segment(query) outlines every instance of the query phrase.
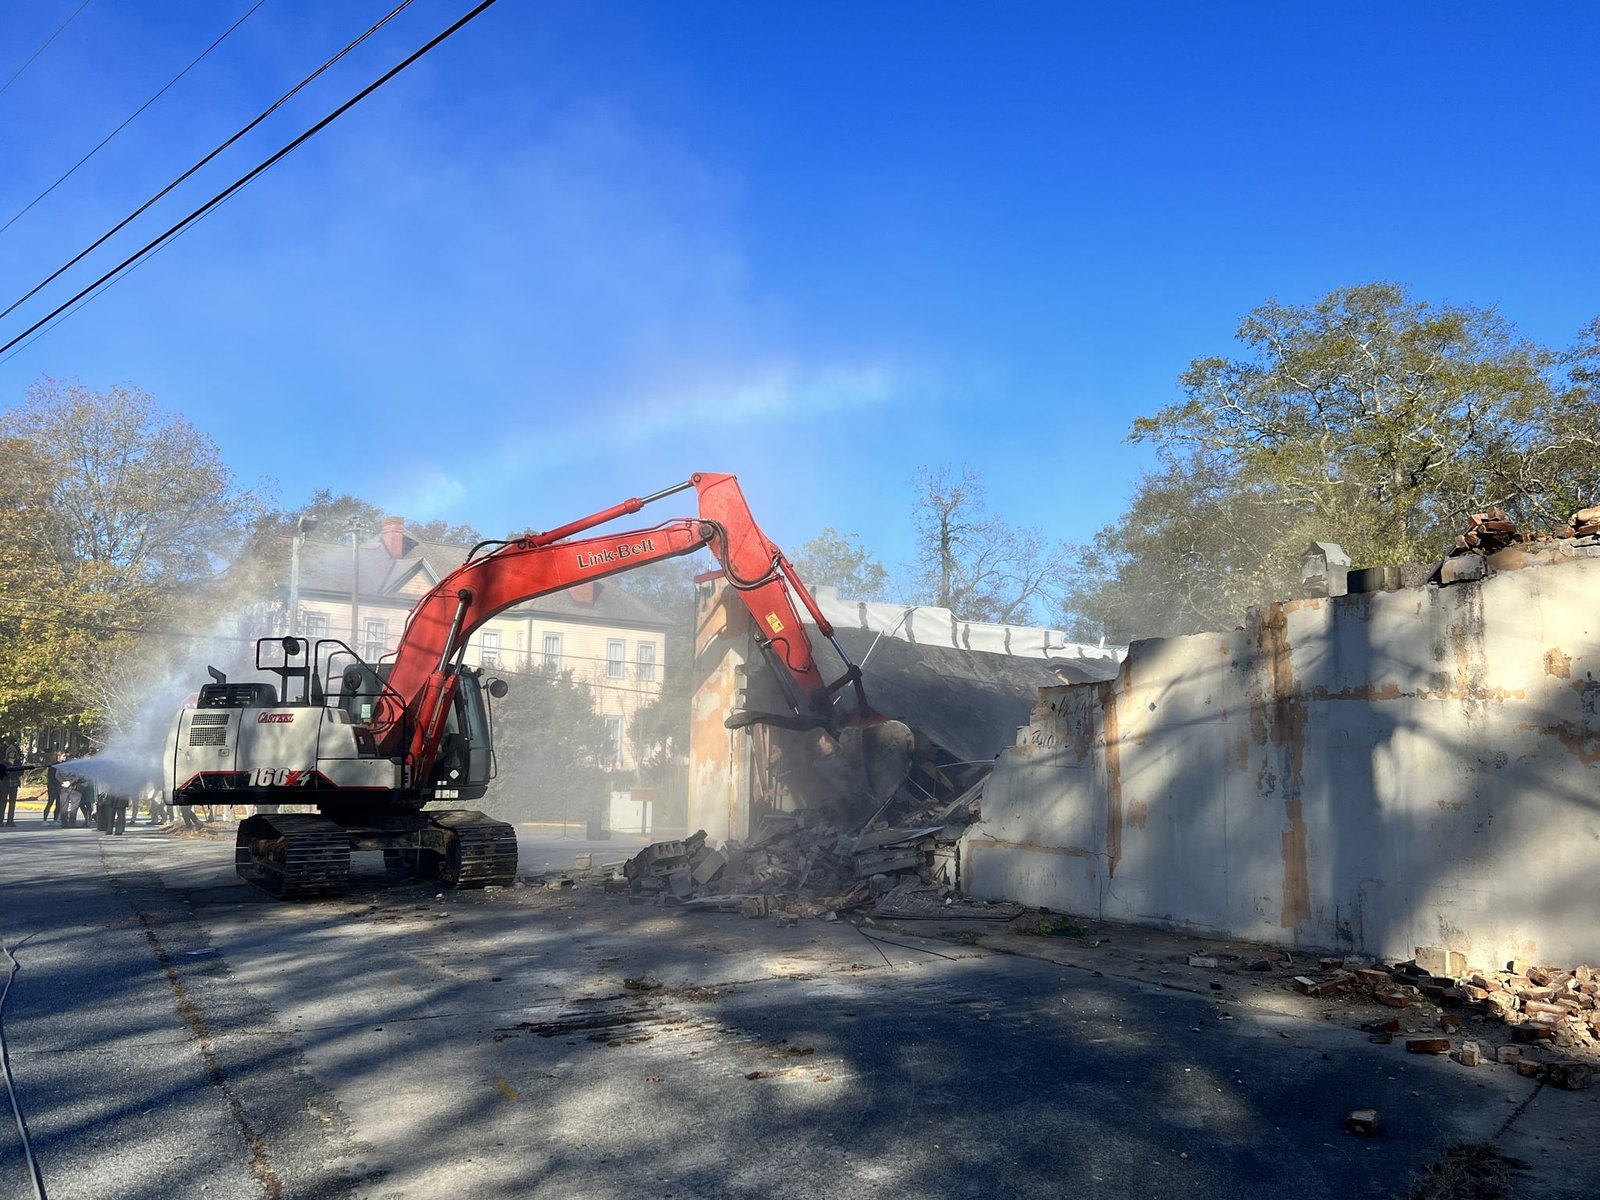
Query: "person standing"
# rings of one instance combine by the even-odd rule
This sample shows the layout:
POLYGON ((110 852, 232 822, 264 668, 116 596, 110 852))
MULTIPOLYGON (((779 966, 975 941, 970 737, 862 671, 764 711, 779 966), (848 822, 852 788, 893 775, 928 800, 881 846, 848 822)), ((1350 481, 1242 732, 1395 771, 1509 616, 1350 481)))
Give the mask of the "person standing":
POLYGON ((171 815, 165 812, 164 793, 160 786, 152 781, 145 786, 142 792, 142 798, 146 806, 148 822, 152 825, 168 823, 171 815))
POLYGON ((52 763, 46 768, 46 801, 42 820, 48 824, 53 814, 59 814, 61 798, 61 780, 56 766, 52 763))
POLYGON ((124 834, 128 817, 129 801, 128 796, 118 793, 104 795, 101 802, 107 809, 104 820, 103 831, 119 836, 124 834))
POLYGON ((78 804, 78 815, 82 816, 84 825, 87 827, 96 820, 99 799, 97 787, 92 780, 86 779, 77 780, 78 804))
POLYGON ((69 778, 62 787, 60 797, 58 813, 58 822, 64 828, 76 827, 81 800, 81 796, 75 781, 69 778))
POLYGON ((20 780, 21 768, 18 764, 8 764, 0 758, 0 819, 6 827, 15 827, 15 811, 20 780))

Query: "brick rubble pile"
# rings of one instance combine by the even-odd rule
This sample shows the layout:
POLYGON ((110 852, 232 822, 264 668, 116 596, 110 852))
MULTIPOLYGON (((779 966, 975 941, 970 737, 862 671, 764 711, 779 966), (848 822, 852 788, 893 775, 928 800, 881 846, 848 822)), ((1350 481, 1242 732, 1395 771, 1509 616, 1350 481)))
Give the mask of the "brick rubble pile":
POLYGON ((1591 506, 1575 512, 1564 526, 1552 533, 1523 530, 1500 508, 1493 506, 1468 516, 1466 530, 1456 538, 1451 554, 1456 555, 1471 553, 1489 555, 1515 544, 1557 541, 1577 541, 1583 544, 1600 544, 1600 506, 1591 506))
MULTIPOLYGON (((1387 1041, 1405 1033, 1407 1050, 1418 1053, 1454 1054, 1467 1067, 1490 1060, 1515 1066, 1521 1074, 1573 1090, 1590 1086, 1600 1065, 1600 969, 1587 965, 1565 968, 1510 961, 1503 970, 1491 971, 1468 966, 1460 952, 1434 947, 1418 947, 1415 958, 1391 968, 1381 966, 1347 969, 1342 959, 1322 959, 1318 970, 1294 976, 1296 990, 1315 996, 1364 995, 1399 1014, 1362 1026, 1377 1039, 1387 1041), (1477 1039, 1491 1040, 1497 1027, 1509 1034, 1510 1042, 1486 1049, 1477 1039), (1463 1018, 1471 1018, 1483 1031, 1466 1028, 1463 1018)), ((1281 963, 1263 959, 1256 969, 1269 969, 1281 963)))

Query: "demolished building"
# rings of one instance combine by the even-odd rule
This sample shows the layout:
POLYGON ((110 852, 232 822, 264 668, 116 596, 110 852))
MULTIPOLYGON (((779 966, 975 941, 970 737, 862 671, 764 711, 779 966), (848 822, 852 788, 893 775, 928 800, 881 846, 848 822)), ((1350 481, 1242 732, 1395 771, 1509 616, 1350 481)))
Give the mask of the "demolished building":
POLYGON ((1600 895, 1600 523, 1576 524, 1557 538, 1527 536, 1495 513, 1476 515, 1451 555, 1430 571, 1345 570, 1332 544, 1319 545, 1301 597, 1252 609, 1234 631, 1138 642, 1123 652, 1070 645, 1058 634, 968 626, 939 611, 825 602, 850 655, 864 664, 873 704, 918 729, 917 761, 893 812, 842 811, 795 762, 805 757, 781 731, 727 731, 728 712, 774 700, 745 612, 708 584, 701 595, 689 823, 741 852, 753 843, 758 866, 728 884, 784 894, 805 881, 823 901, 857 901, 871 852, 902 871, 887 886, 938 883, 969 897, 1256 943, 1405 960, 1420 946, 1445 946, 1475 964, 1595 962, 1600 948, 1591 917, 1600 895))
MULTIPOLYGON (((783 696, 756 643, 751 617, 719 575, 698 584, 695 688, 691 723, 688 825, 733 853, 721 876, 695 881, 694 892, 809 894, 822 904, 848 905, 901 880, 960 885, 956 844, 997 755, 1013 742, 1042 687, 1111 678, 1123 649, 1070 643, 1060 631, 959 621, 947 609, 841 601, 831 589, 819 588, 816 598, 840 645, 866 675, 868 700, 879 713, 910 724, 916 735, 911 772, 886 801, 871 800, 835 772, 842 765, 826 736, 762 725, 730 730, 724 722, 736 710, 780 711, 783 696)), ((832 679, 844 670, 826 639, 814 637, 825 674, 832 679)), ((681 875, 674 880, 684 899, 690 894, 681 875)))

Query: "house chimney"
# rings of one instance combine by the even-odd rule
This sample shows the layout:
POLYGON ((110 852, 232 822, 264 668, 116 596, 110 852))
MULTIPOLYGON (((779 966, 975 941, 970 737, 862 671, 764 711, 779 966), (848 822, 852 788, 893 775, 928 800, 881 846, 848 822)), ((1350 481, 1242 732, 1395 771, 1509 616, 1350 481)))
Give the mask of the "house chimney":
POLYGON ((405 524, 403 516, 385 516, 382 523, 380 538, 382 544, 391 556, 395 558, 403 557, 405 550, 405 524))
POLYGON ((572 585, 569 591, 570 598, 575 605, 592 606, 595 602, 597 585, 595 581, 589 580, 572 585))

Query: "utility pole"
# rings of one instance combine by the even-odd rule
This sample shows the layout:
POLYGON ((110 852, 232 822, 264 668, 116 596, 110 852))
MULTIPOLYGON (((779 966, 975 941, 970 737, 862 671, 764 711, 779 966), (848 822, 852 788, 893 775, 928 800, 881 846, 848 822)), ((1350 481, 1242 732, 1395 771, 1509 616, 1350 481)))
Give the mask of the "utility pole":
POLYGON ((302 515, 297 520, 295 533, 292 539, 290 577, 288 633, 292 636, 299 634, 300 610, 300 556, 302 547, 308 533, 315 528, 318 518, 314 515, 302 515))
POLYGON ((359 537, 362 530, 359 520, 352 520, 348 529, 351 538, 352 554, 351 613, 351 648, 359 656, 364 653, 360 645, 359 574, 359 537))

